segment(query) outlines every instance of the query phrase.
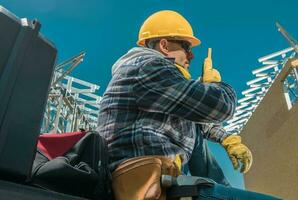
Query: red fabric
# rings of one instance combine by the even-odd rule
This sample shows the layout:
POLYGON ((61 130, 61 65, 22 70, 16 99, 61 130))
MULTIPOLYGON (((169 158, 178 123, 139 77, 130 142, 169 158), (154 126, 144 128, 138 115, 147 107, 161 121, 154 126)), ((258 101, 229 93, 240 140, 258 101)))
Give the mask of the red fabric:
POLYGON ((65 153, 81 139, 86 133, 84 132, 71 132, 71 133, 51 134, 43 134, 39 136, 37 147, 40 150, 50 159, 52 159, 58 156, 62 156, 65 153))

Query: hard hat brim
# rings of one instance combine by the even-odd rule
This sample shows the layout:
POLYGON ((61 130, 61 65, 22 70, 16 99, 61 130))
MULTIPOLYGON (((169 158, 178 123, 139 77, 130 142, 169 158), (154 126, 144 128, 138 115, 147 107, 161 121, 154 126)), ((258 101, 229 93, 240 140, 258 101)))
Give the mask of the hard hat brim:
MULTIPOLYGON (((175 39, 185 40, 191 43, 192 48, 193 47, 197 46, 201 44, 201 41, 197 38, 194 36, 190 36, 180 35, 176 34, 175 39)), ((156 36, 151 36, 147 38, 142 38, 142 40, 139 40, 136 44, 139 46, 145 46, 145 42, 148 38, 148 40, 160 38, 167 38, 170 36, 166 35, 160 35, 156 36)))

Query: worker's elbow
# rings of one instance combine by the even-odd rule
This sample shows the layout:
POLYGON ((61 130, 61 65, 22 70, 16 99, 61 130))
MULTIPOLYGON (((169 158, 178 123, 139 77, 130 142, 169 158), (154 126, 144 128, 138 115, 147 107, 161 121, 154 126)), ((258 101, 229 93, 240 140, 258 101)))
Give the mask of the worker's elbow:
POLYGON ((228 120, 232 118, 235 112, 237 103, 236 98, 237 97, 233 95, 232 98, 226 98, 222 105, 220 111, 219 109, 219 113, 220 122, 223 122, 228 120))
POLYGON ((224 121, 228 120, 232 118, 235 112, 236 108, 236 103, 232 102, 228 103, 227 103, 225 107, 223 121, 224 121))
POLYGON ((234 114, 235 110, 235 105, 231 103, 232 104, 226 103, 227 104, 222 104, 220 108, 219 108, 214 112, 212 112, 217 114, 211 115, 210 114, 209 119, 206 119, 206 122, 218 123, 222 123, 232 118, 234 114))

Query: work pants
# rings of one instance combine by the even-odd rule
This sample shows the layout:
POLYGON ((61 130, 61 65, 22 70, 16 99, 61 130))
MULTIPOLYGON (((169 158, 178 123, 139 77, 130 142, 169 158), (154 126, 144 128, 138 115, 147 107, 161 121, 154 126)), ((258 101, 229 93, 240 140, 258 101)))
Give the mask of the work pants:
POLYGON ((215 186, 209 187, 203 187, 200 189, 198 197, 195 199, 200 200, 274 200, 281 199, 267 195, 248 191, 225 186, 218 184, 213 185, 215 186))
POLYGON ((198 134, 195 144, 194 150, 193 150, 191 158, 187 164, 183 168, 183 170, 184 174, 188 174, 194 176, 204 177, 209 178, 220 184, 227 186, 231 186, 230 185, 225 176, 221 168, 209 149, 207 142, 202 136, 199 131, 198 134))

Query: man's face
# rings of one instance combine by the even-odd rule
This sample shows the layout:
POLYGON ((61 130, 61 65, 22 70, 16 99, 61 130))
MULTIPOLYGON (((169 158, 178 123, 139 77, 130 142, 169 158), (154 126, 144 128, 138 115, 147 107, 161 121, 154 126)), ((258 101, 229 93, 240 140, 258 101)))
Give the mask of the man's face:
POLYGON ((188 70, 190 63, 193 58, 193 55, 190 48, 190 44, 188 42, 180 40, 170 40, 162 39, 164 45, 161 47, 164 47, 167 51, 166 53, 168 58, 175 58, 175 62, 181 66, 188 70))

